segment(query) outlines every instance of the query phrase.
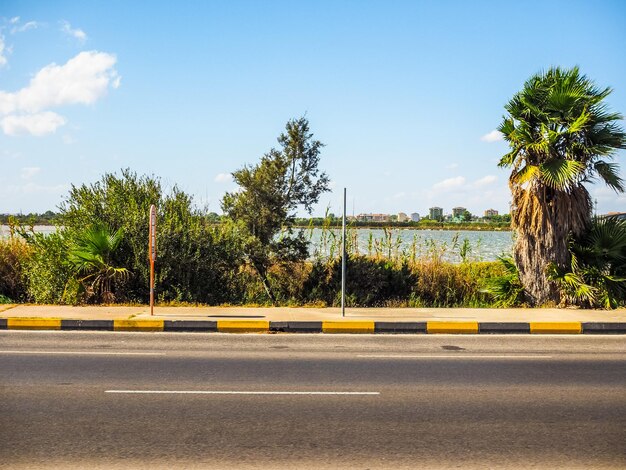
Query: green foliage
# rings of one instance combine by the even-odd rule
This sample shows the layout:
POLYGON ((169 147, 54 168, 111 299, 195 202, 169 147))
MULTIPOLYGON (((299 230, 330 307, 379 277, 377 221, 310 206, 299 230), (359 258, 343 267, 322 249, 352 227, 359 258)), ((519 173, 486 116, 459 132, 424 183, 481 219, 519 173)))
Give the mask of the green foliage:
POLYGON ((626 134, 616 124, 623 116, 608 111, 603 101, 611 92, 610 88, 600 89, 575 67, 571 69, 552 68, 529 79, 521 92, 517 93, 505 107, 509 114, 500 125, 499 129, 511 146, 511 151, 500 160, 500 167, 513 167, 512 181, 521 184, 535 180, 555 189, 565 190, 574 185, 597 177, 616 190, 623 191, 623 185, 616 166, 606 162, 605 158, 613 158, 617 149, 626 148, 626 134))
MULTIPOLYGON (((363 255, 351 255, 347 260, 347 272, 346 295, 347 305, 353 307, 398 306, 433 307, 489 306, 488 296, 481 291, 481 281, 501 274, 501 269, 496 263, 478 262, 469 262, 462 264, 445 263, 433 258, 421 258, 415 264, 406 259, 400 262, 363 255)), ((324 261, 319 259, 314 262, 308 278, 303 285, 302 303, 315 303, 321 301, 328 306, 338 306, 340 302, 341 268, 340 258, 324 261)))
POLYGON ((114 292, 115 284, 124 282, 130 275, 130 271, 122 267, 117 267, 112 264, 112 258, 123 238, 123 230, 119 229, 113 233, 106 226, 96 224, 75 235, 68 253, 68 262, 72 268, 73 275, 80 284, 87 300, 111 303, 116 300, 114 292))
POLYGON ((259 276, 268 296, 273 302, 276 298, 268 278, 268 270, 273 263, 303 261, 308 255, 308 244, 301 230, 296 236, 292 229, 295 219, 295 211, 300 205, 310 213, 313 205, 318 202, 320 195, 328 189, 329 179, 325 173, 320 173, 318 167, 322 142, 313 139, 313 135, 309 130, 308 120, 303 117, 288 121, 285 132, 279 136, 280 150, 272 149, 263 156, 259 164, 245 167, 232 173, 234 181, 239 185, 241 191, 225 194, 222 203, 222 208, 226 214, 240 226, 243 231, 243 249, 247 260, 259 276))
POLYGON ((239 268, 241 240, 239 229, 230 224, 214 225, 214 218, 194 208, 192 198, 175 186, 166 194, 160 181, 157 177, 140 176, 129 170, 122 170, 121 175, 105 174, 101 180, 91 185, 73 186, 68 197, 61 207, 61 218, 69 239, 74 239, 80 235, 85 227, 96 225, 108 226, 112 231, 123 230, 124 236, 110 258, 111 265, 129 270, 133 275, 116 283, 116 296, 129 301, 147 302, 149 291, 149 266, 147 258, 149 210, 151 203, 157 206, 157 255, 155 287, 158 301, 202 302, 215 303, 232 301, 231 297, 240 291, 233 277, 239 268))
POLYGON ((485 286, 482 291, 488 294, 493 298, 495 302, 494 306, 503 307, 519 306, 523 303, 524 290, 520 280, 518 270, 512 258, 504 256, 499 256, 498 260, 502 267, 504 272, 502 275, 496 276, 489 278, 484 281, 485 286))
POLYGON ((37 303, 50 304, 57 304, 61 303, 76 304, 78 300, 78 284, 72 282, 72 271, 67 262, 67 254, 69 243, 65 231, 58 231, 47 235, 39 233, 30 233, 22 232, 32 250, 32 254, 25 267, 25 274, 28 281, 28 299, 37 303))
MULTIPOLYGON (((374 259, 364 256, 349 256, 347 260, 346 268, 348 273, 346 285, 347 305, 352 307, 363 306, 383 306, 391 303, 405 301, 410 297, 417 278, 406 263, 398 265, 388 260, 374 259)), ((339 257, 326 262, 319 260, 314 263, 309 277, 304 286, 304 302, 310 302, 322 301, 328 305, 339 305, 341 288, 341 261, 339 257)))
POLYGON ((572 239, 570 243, 571 265, 568 269, 560 269, 554 265, 550 266, 549 271, 551 278, 557 282, 562 290, 566 301, 588 307, 612 309, 625 304, 626 300, 626 221, 615 218, 595 219, 589 229, 579 237, 572 239))
POLYGON ((46 211, 45 213, 13 214, 0 214, 0 224, 4 224, 9 225, 13 224, 24 225, 54 225, 57 221, 59 215, 51 211, 46 211))

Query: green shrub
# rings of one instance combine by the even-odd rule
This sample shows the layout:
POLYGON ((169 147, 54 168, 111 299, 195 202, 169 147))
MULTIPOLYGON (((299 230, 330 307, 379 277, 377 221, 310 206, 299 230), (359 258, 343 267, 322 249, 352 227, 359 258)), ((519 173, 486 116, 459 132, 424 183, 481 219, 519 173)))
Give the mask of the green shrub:
POLYGON ((215 225, 209 215, 193 208, 192 198, 175 186, 166 194, 159 178, 138 175, 128 170, 123 170, 120 175, 106 174, 96 183, 72 188, 68 197, 61 206, 60 218, 67 230, 70 238, 74 238, 86 226, 97 224, 107 225, 113 231, 120 229, 124 230, 124 237, 112 257, 111 264, 125 268, 134 273, 124 282, 117 283, 116 297, 135 302, 147 302, 149 295, 148 230, 150 204, 157 206, 157 252, 155 290, 159 301, 198 302, 215 304, 240 300, 241 289, 236 278, 241 262, 241 242, 237 227, 229 223, 215 225))
POLYGON ((591 224, 581 236, 571 239, 569 245, 571 260, 570 266, 566 269, 560 269, 554 264, 550 265, 548 273, 550 279, 554 280, 560 288, 564 304, 570 303, 588 308, 599 308, 612 309, 626 305, 626 222, 613 217, 593 219, 591 224))
POLYGON ((67 263, 68 239, 65 231, 61 230, 47 235, 32 233, 26 237, 32 250, 32 254, 26 266, 25 271, 28 287, 28 299, 37 303, 53 304, 66 303, 75 305, 78 301, 78 284, 73 280, 71 266, 67 263))
MULTIPOLYGON (((346 304, 353 307, 362 306, 382 306, 408 300, 417 281, 417 275, 411 269, 407 263, 394 263, 388 260, 352 255, 346 259, 346 304)), ((302 301, 309 303, 313 303, 321 301, 329 305, 340 306, 341 278, 341 259, 334 259, 327 261, 317 260, 313 265, 309 276, 303 287, 302 301)))

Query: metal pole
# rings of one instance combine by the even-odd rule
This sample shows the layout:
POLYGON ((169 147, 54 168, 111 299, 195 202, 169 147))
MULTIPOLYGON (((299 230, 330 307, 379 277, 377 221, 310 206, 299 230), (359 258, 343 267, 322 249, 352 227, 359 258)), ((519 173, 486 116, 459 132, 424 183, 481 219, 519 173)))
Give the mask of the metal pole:
POLYGON ((342 228, 342 267, 341 290, 341 305, 342 317, 346 316, 345 315, 345 293, 346 271, 346 188, 344 188, 343 197, 343 205, 342 228))
POLYGON ((150 273, 150 315, 153 316, 154 304, 154 267, 156 256, 156 209, 155 205, 151 205, 150 209, 149 220, 149 251, 150 273))

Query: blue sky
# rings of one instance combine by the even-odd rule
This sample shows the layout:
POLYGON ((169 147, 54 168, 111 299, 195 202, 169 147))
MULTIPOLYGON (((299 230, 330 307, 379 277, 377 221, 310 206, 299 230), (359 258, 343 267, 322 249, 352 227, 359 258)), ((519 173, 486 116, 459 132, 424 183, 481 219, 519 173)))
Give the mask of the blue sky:
MULTIPOLYGON (((96 181, 102 174, 128 167, 139 173, 154 174, 194 195, 197 203, 219 213, 222 194, 235 188, 228 174, 246 163, 254 163, 273 146, 288 119, 306 114, 316 138, 325 143, 320 164, 332 179, 333 193, 324 195, 314 213, 341 212, 341 188, 348 187, 349 212, 426 213, 430 206, 464 206, 477 215, 491 207, 508 213, 507 173, 495 164, 508 147, 487 137, 501 121, 503 106, 531 74, 553 65, 578 66, 600 85, 615 88, 608 102, 614 110, 626 113, 626 2, 620 1, 439 1, 320 1, 316 2, 242 1, 137 2, 119 1, 1 1, 0 6, 0 213, 55 210, 72 185, 96 181)), ((626 210, 626 197, 600 187, 589 187, 601 212, 626 210)), ((617 156, 626 177, 625 152, 617 156)))

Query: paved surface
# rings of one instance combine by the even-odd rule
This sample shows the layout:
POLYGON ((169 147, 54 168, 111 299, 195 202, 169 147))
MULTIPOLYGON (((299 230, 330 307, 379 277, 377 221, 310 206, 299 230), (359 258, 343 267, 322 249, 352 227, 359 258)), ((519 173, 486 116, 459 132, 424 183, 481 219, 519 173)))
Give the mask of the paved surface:
POLYGON ((0 331, 0 443, 0 468, 292 468, 543 468, 626 468, 626 339, 622 336, 392 336, 254 335, 76 332, 36 332, 0 331))
MULTIPOLYGON (((520 309, 434 308, 348 308, 346 318, 355 320, 406 321, 448 320, 455 321, 502 322, 576 321, 587 322, 626 322, 626 309, 610 310, 552 309, 520 309)), ((176 320, 182 319, 193 320, 242 319, 278 321, 312 321, 335 320, 342 318, 339 308, 227 307, 156 307, 154 318, 176 320)), ((139 319, 150 318, 150 310, 148 306, 125 307, 113 306, 83 306, 79 307, 30 305, 6 306, 0 305, 0 318, 17 317, 50 317, 72 319, 139 319)))

